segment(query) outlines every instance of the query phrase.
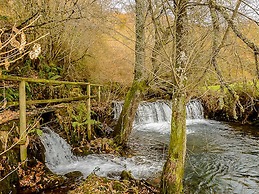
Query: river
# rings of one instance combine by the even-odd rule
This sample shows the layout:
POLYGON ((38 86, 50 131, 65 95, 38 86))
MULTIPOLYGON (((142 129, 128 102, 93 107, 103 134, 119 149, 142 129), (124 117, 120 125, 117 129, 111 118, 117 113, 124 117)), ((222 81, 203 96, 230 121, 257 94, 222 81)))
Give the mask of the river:
MULTIPOLYGON (((233 193, 242 194, 254 194, 259 193, 259 137, 258 130, 251 127, 247 127, 203 119, 203 110, 201 104, 197 101, 192 101, 187 106, 187 150, 184 185, 185 183, 186 193, 209 194, 215 193, 219 194, 224 193, 229 194, 233 193)), ((73 171, 81 171, 86 178, 92 171, 101 176, 105 176, 111 178, 119 178, 121 170, 127 170, 131 171, 134 177, 140 179, 151 179, 159 177, 166 157, 170 131, 170 117, 171 111, 169 103, 160 101, 151 103, 142 103, 136 115, 134 126, 134 130, 129 141, 129 145, 134 151, 134 156, 130 158, 117 157, 110 155, 90 155, 86 157, 77 157, 72 154, 69 145, 55 133, 49 129, 45 128, 43 137, 41 138, 46 150, 46 164, 52 171, 58 174, 64 174, 73 171)), ((121 109, 121 103, 115 105, 115 120, 121 109)))

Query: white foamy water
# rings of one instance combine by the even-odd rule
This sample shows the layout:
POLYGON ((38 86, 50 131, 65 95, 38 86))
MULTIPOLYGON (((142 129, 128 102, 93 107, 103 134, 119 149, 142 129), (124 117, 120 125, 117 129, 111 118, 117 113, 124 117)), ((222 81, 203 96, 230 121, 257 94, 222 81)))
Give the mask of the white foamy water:
POLYGON ((72 154, 71 148, 64 139, 50 129, 45 127, 43 130, 44 132, 40 138, 46 150, 45 157, 46 155, 46 164, 51 171, 55 173, 63 175, 69 172, 76 171, 81 171, 86 178, 90 173, 94 173, 100 176, 118 179, 120 177, 120 173, 124 170, 130 171, 134 177, 139 179, 151 177, 158 169, 161 169, 163 164, 162 161, 154 161, 142 156, 135 156, 131 158, 118 157, 116 156, 105 154, 97 154, 89 155, 85 157, 77 157, 72 154))
MULTIPOLYGON (((129 158, 119 157, 111 155, 99 154, 95 154, 84 157, 77 157, 72 154, 70 145, 57 134, 48 128, 43 128, 44 133, 41 137, 41 140, 46 150, 46 164, 50 170, 55 173, 63 175, 69 172, 76 171, 82 172, 85 177, 94 172, 97 175, 116 179, 120 177, 120 173, 124 170, 130 171, 135 178, 142 179, 150 178, 151 177, 162 169, 164 161, 160 156, 153 157, 152 154, 147 156, 142 154, 129 158)), ((152 134, 153 136, 162 135, 161 137, 166 138, 163 136, 169 137, 170 131, 170 123, 172 111, 171 110, 171 106, 169 102, 161 101, 156 102, 145 102, 141 103, 136 114, 134 125, 134 130, 148 134, 152 134)), ((196 124, 193 122, 203 122, 203 110, 200 102, 192 101, 187 104, 187 124, 196 124)), ((114 118, 118 119, 123 103, 121 102, 116 102, 114 108, 114 118)), ((187 134, 194 132, 187 128, 187 134)))
MULTIPOLYGON (((153 123, 157 123, 170 122, 172 113, 171 104, 169 101, 157 101, 155 102, 142 102, 140 103, 136 113, 134 124, 136 125, 140 125, 153 123)), ((203 106, 199 100, 192 100, 186 104, 186 114, 187 120, 191 120, 196 119, 204 120, 203 106)), ((115 102, 113 103, 114 107, 114 119, 118 119, 122 110, 123 102, 121 101, 119 102, 115 102)))
MULTIPOLYGON (((191 193, 242 193, 251 194, 258 193, 259 177, 258 160, 259 152, 258 137, 247 132, 247 129, 242 130, 240 125, 237 130, 223 123, 203 119, 203 110, 200 102, 192 101, 186 106, 187 114, 187 133, 192 133, 188 135, 187 144, 187 152, 185 172, 185 183, 191 193)), ((156 177, 161 173, 167 154, 167 149, 169 141, 170 127, 170 118, 171 112, 170 103, 160 101, 157 103, 148 103, 146 102, 141 105, 137 114, 133 130, 128 145, 134 150, 135 156, 131 158, 118 157, 113 155, 97 154, 90 155, 86 157, 76 157, 72 154, 70 146, 60 137, 48 128, 44 128, 44 133, 41 138, 46 150, 46 164, 52 171, 58 174, 65 174, 72 171, 81 171, 85 177, 93 172, 100 176, 118 179, 123 170, 131 171, 134 177, 140 179, 144 179, 156 177)), ((118 118, 122 104, 114 106, 117 110, 117 114, 116 118, 118 118)))

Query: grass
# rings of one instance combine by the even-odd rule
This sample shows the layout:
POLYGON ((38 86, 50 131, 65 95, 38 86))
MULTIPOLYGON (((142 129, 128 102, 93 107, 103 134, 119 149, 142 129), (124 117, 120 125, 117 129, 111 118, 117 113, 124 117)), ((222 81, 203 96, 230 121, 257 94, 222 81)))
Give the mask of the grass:
MULTIPOLYGON (((255 81, 250 81, 246 82, 241 82, 233 83, 229 85, 233 90, 237 92, 240 91, 250 91, 249 93, 253 92, 255 96, 259 96, 259 90, 258 92, 259 85, 259 81, 253 82, 255 81)), ((220 91, 220 85, 213 85, 211 86, 203 87, 202 90, 208 90, 213 91, 215 92, 220 91)), ((227 90, 225 87, 224 90, 225 94, 227 91, 227 90)))
POLYGON ((111 180, 103 177, 99 177, 94 174, 92 174, 87 177, 87 179, 83 182, 84 183, 74 190, 69 192, 69 194, 105 194, 109 193, 116 194, 139 194, 158 193, 158 190, 150 185, 145 183, 145 182, 132 179, 128 180, 111 180))

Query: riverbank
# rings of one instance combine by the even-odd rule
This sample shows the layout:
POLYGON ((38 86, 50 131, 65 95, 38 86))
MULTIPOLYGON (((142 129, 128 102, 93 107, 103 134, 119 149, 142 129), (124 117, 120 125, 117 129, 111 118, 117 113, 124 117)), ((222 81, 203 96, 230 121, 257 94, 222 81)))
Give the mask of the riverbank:
POLYGON ((129 193, 134 194, 158 194, 159 192, 158 188, 157 188, 142 180, 136 180, 131 177, 127 172, 123 171, 121 176, 121 180, 113 180, 101 177, 99 177, 94 174, 89 175, 85 181, 77 188, 74 190, 67 192, 70 194, 93 194, 91 193, 100 194, 108 193, 119 194, 129 193))
POLYGON ((201 98, 204 108, 204 113, 208 119, 212 119, 220 121, 235 122, 242 124, 248 124, 252 125, 259 126, 259 82, 248 82, 244 83, 233 84, 229 86, 232 90, 233 94, 227 89, 222 89, 219 85, 215 86, 211 86, 202 88, 199 92, 200 100, 201 98))
MULTIPOLYGON (((109 191, 111 190, 120 193, 124 189, 129 187, 133 192, 140 193, 144 190, 148 190, 146 186, 158 191, 157 187, 133 179, 125 181, 124 179, 114 181, 98 177, 91 177, 97 182, 93 182, 88 178, 83 182, 81 186, 76 185, 84 179, 82 179, 78 182, 80 176, 59 176, 52 174, 50 177, 46 171, 36 171, 35 168, 44 169, 41 164, 45 162, 45 158, 41 157, 40 161, 41 163, 36 162, 34 166, 30 166, 33 168, 27 168, 27 172, 20 171, 20 185, 24 191, 30 192, 41 191, 47 192, 50 188, 63 187, 68 185, 72 185, 72 187, 66 188, 65 191, 78 188, 75 192, 84 192, 82 191, 93 189, 101 192, 103 189, 109 191), (33 173, 33 177, 29 175, 33 173), (47 176, 40 176, 45 175, 47 176)), ((96 139, 89 142, 86 141, 82 143, 73 145, 73 152, 82 155, 91 154, 95 153, 100 154, 108 153, 119 156, 122 154, 120 148, 113 146, 115 146, 112 140, 109 136, 107 129, 109 123, 104 124, 109 119, 113 119, 105 117, 107 119, 99 118, 99 120, 102 124, 95 128, 95 137, 96 139), (96 136, 98 133, 100 137, 96 136)), ((68 106, 54 114, 52 112, 53 117, 51 122, 46 118, 50 118, 46 115, 44 116, 45 122, 50 123, 57 128, 57 132, 65 139, 69 142, 69 139, 71 141, 72 134, 82 139, 83 135, 77 133, 77 125, 72 125, 73 121, 78 123, 84 119, 84 115, 79 113, 83 109, 81 104, 75 104, 74 107, 68 106), (77 118, 70 114, 70 113, 77 114, 77 118), (67 128, 63 124, 67 122, 68 123, 67 128)), ((168 122, 170 119, 171 110, 169 104, 161 101, 150 103, 147 102, 143 104, 141 109, 145 111, 138 114, 139 118, 136 119, 137 123, 138 124, 142 125, 150 122, 156 126, 156 129, 150 128, 150 125, 147 129, 151 130, 151 134, 155 133, 154 136, 160 137, 162 133, 168 134, 170 130, 161 131, 156 122, 168 122), (152 113, 151 118, 149 113, 152 113)), ((42 149, 36 146, 39 141, 35 141, 30 137, 30 142, 29 147, 34 148, 34 152, 31 152, 31 156, 35 157, 37 152, 43 153, 42 149)), ((147 152, 152 153, 161 151, 161 145, 152 145, 150 147, 156 150, 150 150, 147 152)), ((209 105, 213 105, 214 102, 218 107, 219 98, 214 97, 207 95, 211 98, 216 100, 211 100, 209 105)), ((189 110, 200 110, 194 102, 195 106, 189 110)), ((205 104, 205 115, 209 115, 207 111, 208 108, 205 104)), ((220 119, 225 120, 230 117, 223 117, 220 119)), ((140 130, 145 130, 147 128, 140 127, 140 130)), ((83 127, 78 129, 83 133, 83 127)), ((163 135, 163 139, 167 139, 168 138, 163 135)), ((204 97, 202 102, 206 102, 204 97)), ((145 141, 149 142, 150 138, 145 141)), ((159 180, 157 185, 159 187, 159 180)), ((212 111, 215 116, 215 112, 212 111)), ((104 114, 102 111, 100 114, 104 114)))

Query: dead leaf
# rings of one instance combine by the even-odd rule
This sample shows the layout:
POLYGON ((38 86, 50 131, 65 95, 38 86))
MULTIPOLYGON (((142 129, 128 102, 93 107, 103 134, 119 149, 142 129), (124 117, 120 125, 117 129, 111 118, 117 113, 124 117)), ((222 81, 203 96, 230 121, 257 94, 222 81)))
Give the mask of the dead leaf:
POLYGON ((16 36, 14 35, 12 35, 10 44, 12 44, 10 45, 18 49, 20 48, 20 44, 19 41, 16 40, 16 36))
POLYGON ((11 120, 18 119, 19 117, 19 112, 8 110, 6 110, 0 113, 0 124, 2 124, 11 120))
POLYGON ((32 51, 30 51, 29 55, 31 59, 36 59, 39 55, 41 52, 41 45, 37 43, 35 44, 34 45, 32 49, 32 51))
POLYGON ((0 171, 4 170, 4 168, 0 162, 0 171))
POLYGON ((10 63, 6 57, 5 62, 5 69, 8 70, 10 66, 10 63))
POLYGON ((29 143, 29 136, 27 136, 25 144, 26 147, 28 147, 29 143))
POLYGON ((26 44, 26 36, 24 32, 21 32, 21 41, 19 51, 24 51, 26 44))

